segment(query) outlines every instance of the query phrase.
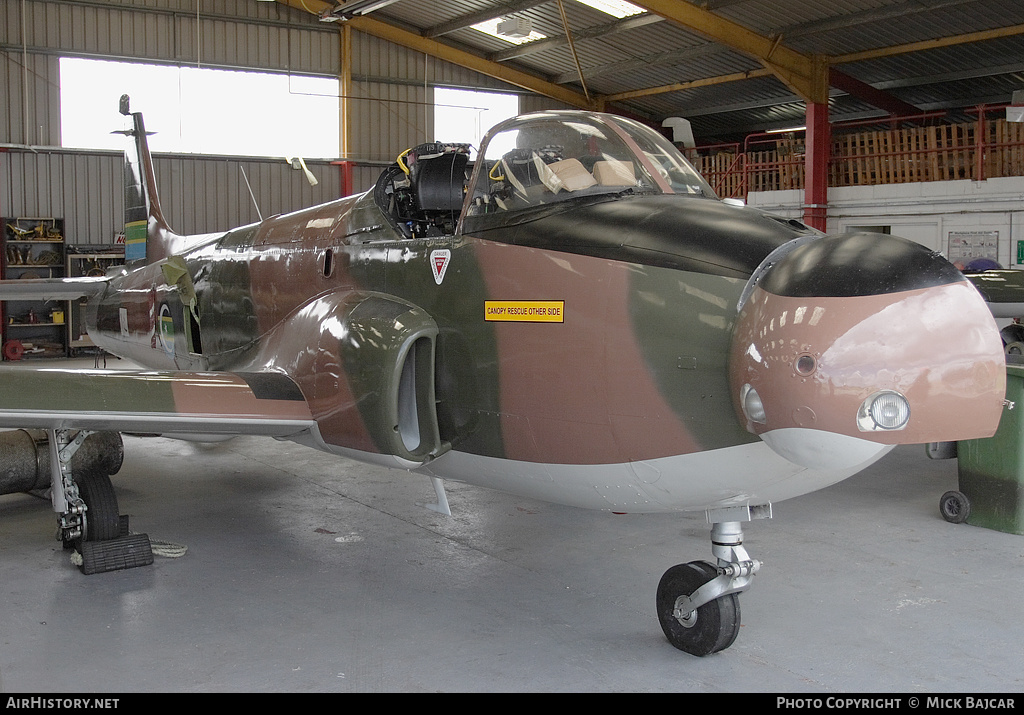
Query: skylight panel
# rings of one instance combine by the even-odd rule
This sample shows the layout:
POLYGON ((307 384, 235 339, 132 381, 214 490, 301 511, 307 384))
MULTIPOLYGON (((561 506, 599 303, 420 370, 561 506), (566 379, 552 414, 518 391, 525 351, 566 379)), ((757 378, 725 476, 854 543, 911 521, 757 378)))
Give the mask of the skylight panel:
POLYGON ((646 12, 644 9, 624 0, 576 0, 580 3, 619 19, 646 12))
MULTIPOLYGON (((581 3, 616 18, 620 19, 644 13, 645 9, 624 0, 576 0, 581 3)), ((470 26, 475 30, 504 41, 517 45, 545 38, 544 34, 531 30, 528 36, 521 37, 498 33, 497 28, 500 22, 507 18, 499 17, 470 26)))

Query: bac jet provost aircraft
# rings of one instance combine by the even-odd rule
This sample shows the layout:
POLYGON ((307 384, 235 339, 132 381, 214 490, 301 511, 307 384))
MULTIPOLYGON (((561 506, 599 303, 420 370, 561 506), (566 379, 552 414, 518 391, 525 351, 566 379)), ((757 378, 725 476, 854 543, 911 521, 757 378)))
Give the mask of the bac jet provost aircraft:
POLYGON ((1005 369, 1000 334, 976 289, 940 255, 908 240, 865 232, 825 236, 800 224, 720 201, 669 141, 636 121, 590 112, 542 112, 505 121, 490 130, 470 171, 467 145, 428 143, 406 152, 364 193, 219 234, 188 237, 173 234, 161 212, 142 118, 121 99, 135 147, 126 162, 127 265, 102 278, 3 282, 0 297, 88 298, 87 329, 96 345, 146 367, 137 371, 21 371, 0 376, 0 425, 49 430, 53 499, 66 539, 109 539, 89 498, 90 469, 75 470, 63 456, 91 430, 207 435, 270 435, 362 461, 409 470, 431 477, 443 504, 441 480, 452 479, 562 504, 619 512, 706 511, 716 563, 700 561, 670 567, 657 589, 657 615, 671 644, 702 656, 731 646, 741 625, 738 599, 760 566, 743 548, 741 522, 770 515, 772 503, 828 486, 870 465, 897 444, 959 440, 993 435, 1004 407, 1005 369))

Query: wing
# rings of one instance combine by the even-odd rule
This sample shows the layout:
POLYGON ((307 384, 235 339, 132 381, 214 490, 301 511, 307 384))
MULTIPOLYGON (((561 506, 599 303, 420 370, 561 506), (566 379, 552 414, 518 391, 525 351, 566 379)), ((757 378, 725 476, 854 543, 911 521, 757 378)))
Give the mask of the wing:
POLYGON ((315 423, 302 393, 289 377, 280 373, 219 373, 156 371, 77 370, 57 369, 19 370, 0 370, 0 427, 27 428, 110 430, 126 432, 152 432, 209 435, 260 435, 287 437, 315 428, 315 423))
POLYGON ((89 298, 99 295, 105 290, 108 281, 107 277, 77 277, 73 278, 6 280, 0 280, 0 300, 34 300, 38 299, 73 300, 80 298, 89 298))
POLYGON ((999 269, 986 271, 979 273, 969 273, 964 275, 981 293, 994 317, 999 318, 1016 318, 1024 316, 1024 271, 1013 269, 999 269))

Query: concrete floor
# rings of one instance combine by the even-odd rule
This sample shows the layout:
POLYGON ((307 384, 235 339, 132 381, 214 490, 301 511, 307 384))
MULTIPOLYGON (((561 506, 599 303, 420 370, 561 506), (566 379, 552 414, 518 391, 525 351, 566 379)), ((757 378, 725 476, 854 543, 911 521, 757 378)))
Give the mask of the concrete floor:
POLYGON ((775 505, 775 519, 748 524, 746 546, 765 565, 741 600, 744 627, 732 648, 705 659, 693 658, 669 646, 654 612, 654 592, 663 571, 675 563, 711 557, 703 515, 614 515, 546 504, 460 484, 448 484, 452 518, 423 508, 435 496, 426 478, 343 460, 270 439, 242 438, 207 447, 157 438, 125 438, 126 464, 115 478, 122 513, 131 514, 133 530, 189 547, 185 556, 122 572, 83 576, 54 539, 55 518, 47 502, 27 495, 0 496, 0 692, 415 691, 1014 692, 1024 691, 1024 537, 944 522, 936 510, 939 495, 956 486, 956 463, 928 461, 921 447, 899 448, 871 469, 832 488, 775 505))

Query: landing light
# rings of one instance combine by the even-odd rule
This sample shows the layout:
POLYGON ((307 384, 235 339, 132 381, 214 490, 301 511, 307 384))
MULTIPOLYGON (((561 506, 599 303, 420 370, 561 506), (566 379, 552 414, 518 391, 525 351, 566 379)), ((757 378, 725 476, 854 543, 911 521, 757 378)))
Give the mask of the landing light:
POLYGON ((756 390, 750 384, 745 384, 741 390, 741 403, 744 414, 749 420, 761 424, 766 424, 766 413, 762 402, 756 390))
POLYGON ((884 390, 875 393, 865 400, 858 411, 857 422, 859 430, 867 432, 881 430, 901 430, 907 425, 910 415, 910 408, 907 399, 900 393, 889 390, 884 390))

